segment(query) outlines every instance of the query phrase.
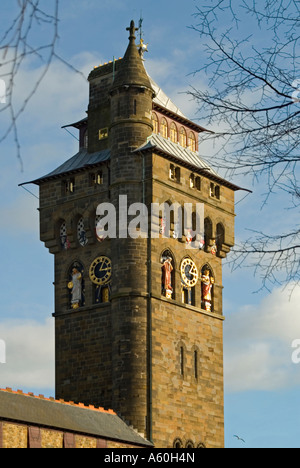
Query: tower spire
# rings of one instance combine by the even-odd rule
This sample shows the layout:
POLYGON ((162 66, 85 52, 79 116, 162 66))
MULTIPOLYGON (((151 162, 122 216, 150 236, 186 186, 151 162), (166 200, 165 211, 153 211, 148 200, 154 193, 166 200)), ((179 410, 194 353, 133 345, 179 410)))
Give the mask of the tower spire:
POLYGON ((130 24, 130 27, 125 29, 130 32, 129 39, 129 43, 127 49, 123 58, 121 62, 115 79, 113 85, 112 90, 119 88, 123 86, 142 86, 151 89, 153 92, 150 82, 149 78, 146 71, 144 67, 143 61, 135 41, 136 39, 136 32, 140 29, 135 27, 133 19, 130 24))

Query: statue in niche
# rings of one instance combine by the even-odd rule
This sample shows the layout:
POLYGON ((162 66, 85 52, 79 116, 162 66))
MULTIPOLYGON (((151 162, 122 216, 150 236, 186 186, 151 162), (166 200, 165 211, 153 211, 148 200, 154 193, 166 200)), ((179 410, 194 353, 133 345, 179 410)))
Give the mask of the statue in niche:
POLYGON ((83 272, 83 267, 78 263, 76 263, 71 267, 70 280, 68 284, 68 288, 71 294, 71 309, 77 309, 83 305, 84 305, 84 295, 83 272))
POLYGON ((212 255, 216 255, 217 251, 217 247, 216 240, 215 241, 214 239, 213 244, 211 248, 211 253, 212 255))
POLYGON ((210 271, 207 267, 204 267, 201 278, 202 294, 202 303, 206 311, 211 312, 212 308, 212 289, 215 281, 210 271))
POLYGON ((172 284, 172 273, 173 269, 172 262, 172 257, 170 256, 163 256, 161 261, 162 263, 162 290, 166 297, 170 299, 172 298, 173 291, 172 284))

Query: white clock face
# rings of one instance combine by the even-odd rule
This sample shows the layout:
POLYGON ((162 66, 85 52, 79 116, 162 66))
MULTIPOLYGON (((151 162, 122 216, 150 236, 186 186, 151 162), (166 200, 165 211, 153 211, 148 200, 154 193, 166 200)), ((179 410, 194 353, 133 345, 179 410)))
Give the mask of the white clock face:
POLYGON ((199 276, 198 270, 194 262, 189 258, 186 258, 182 261, 180 269, 181 273, 181 277, 184 284, 188 287, 193 287, 197 284, 199 276))
POLYGON ((85 246, 86 246, 88 242, 85 229, 83 217, 78 221, 77 228, 77 237, 80 245, 84 247, 85 246))

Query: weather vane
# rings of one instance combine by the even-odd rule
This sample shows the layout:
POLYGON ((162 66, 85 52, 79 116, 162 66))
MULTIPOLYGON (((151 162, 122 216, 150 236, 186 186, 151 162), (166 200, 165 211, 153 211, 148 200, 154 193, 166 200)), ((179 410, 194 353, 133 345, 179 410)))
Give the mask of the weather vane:
POLYGON ((141 15, 139 22, 140 39, 139 48, 139 53, 142 59, 144 60, 144 53, 147 52, 148 52, 148 44, 144 44, 143 35, 143 31, 142 27, 143 23, 142 12, 141 15))

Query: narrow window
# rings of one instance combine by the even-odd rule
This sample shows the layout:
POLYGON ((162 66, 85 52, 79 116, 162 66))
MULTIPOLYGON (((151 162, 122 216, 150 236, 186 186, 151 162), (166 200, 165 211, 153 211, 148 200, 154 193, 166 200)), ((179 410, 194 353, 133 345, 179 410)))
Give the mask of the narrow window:
POLYGON ((108 137, 108 128, 106 127, 107 128, 100 129, 99 132, 99 140, 107 139, 108 137))
POLYGON ((173 448, 175 448, 179 449, 183 447, 183 444, 181 440, 179 439, 175 439, 174 443, 173 444, 173 448))
POLYGON ((165 118, 162 118, 160 128, 161 126, 161 134, 164 138, 168 138, 168 127, 167 122, 165 118))
POLYGON ((172 163, 170 166, 169 174, 169 178, 172 180, 175 180, 175 167, 172 163))
POLYGON ((170 138, 172 142, 177 143, 178 139, 178 135, 176 126, 174 122, 172 122, 170 129, 170 138))
POLYGON ((77 237, 79 244, 83 247, 85 247, 88 243, 88 239, 87 239, 85 227, 83 218, 80 218, 77 225, 77 237))
POLYGON ((64 193, 67 194, 71 194, 75 192, 75 179, 73 178, 65 181, 64 181, 63 185, 64 189, 64 193))
POLYGON ((213 198, 215 198, 219 200, 220 198, 220 186, 216 185, 213 183, 211 183, 210 186, 210 196, 213 198))
POLYGON ((184 348, 182 347, 180 347, 180 372, 181 376, 184 376, 184 348))
POLYGON ((212 222, 210 219, 211 218, 205 218, 204 223, 204 236, 205 248, 208 249, 209 249, 212 238, 213 227, 212 222))
POLYGON ((196 380, 198 377, 198 352, 196 351, 194 351, 194 376, 196 380))
POLYGON ((156 135, 157 134, 159 133, 158 122, 158 118, 156 114, 157 113, 152 113, 152 119, 153 127, 153 131, 156 135))
POLYGON ((182 127, 180 131, 180 135, 179 142, 182 147, 186 147, 187 145, 187 137, 185 129, 182 127))
POLYGON ((99 172, 92 174, 91 175, 91 185, 97 186, 98 185, 102 185, 103 183, 103 175, 102 171, 99 171, 99 172))
POLYGON ((186 444, 186 448, 189 449, 194 448, 194 443, 192 441, 188 441, 186 444))
POLYGON ((192 131, 189 135, 188 145, 190 150, 194 152, 196 151, 196 140, 195 135, 192 131))
POLYGON ((67 232, 67 226, 66 222, 63 222, 60 227, 60 231, 59 236, 60 234, 60 243, 62 250, 68 250, 70 247, 70 243, 68 239, 67 232))
POLYGON ((133 113, 135 115, 137 115, 137 102, 138 101, 134 100, 133 113))

